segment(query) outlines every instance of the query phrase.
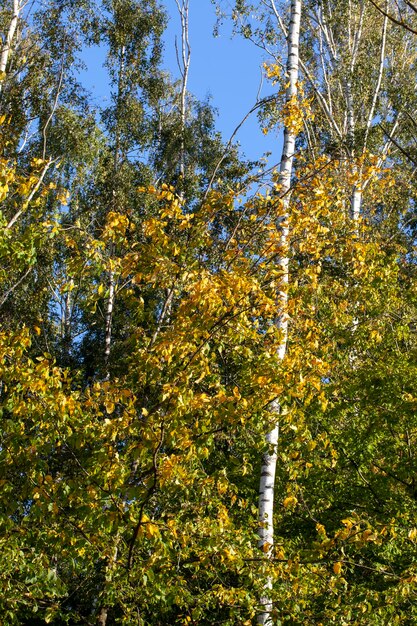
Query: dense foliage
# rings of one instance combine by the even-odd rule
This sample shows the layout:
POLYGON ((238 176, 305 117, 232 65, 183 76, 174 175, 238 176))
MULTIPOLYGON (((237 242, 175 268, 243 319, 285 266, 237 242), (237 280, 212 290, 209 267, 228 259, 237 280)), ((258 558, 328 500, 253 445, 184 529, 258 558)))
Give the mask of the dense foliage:
MULTIPOLYGON (((183 48, 182 81, 174 81, 162 67, 162 38, 168 15, 159 1, 129 0, 24 2, 13 0, 0 9, 0 487, 0 622, 9 625, 74 624, 201 625, 257 623, 267 585, 273 609, 265 624, 380 626, 417 623, 417 491, 416 478, 417 405, 415 151, 415 14, 411 5, 343 0, 304 3, 302 11, 298 96, 285 98, 287 76, 282 70, 290 7, 271 0, 236 3, 231 17, 239 32, 265 50, 265 72, 273 94, 258 106, 264 133, 282 128, 298 137, 290 193, 283 194, 279 170, 243 161, 236 147, 222 142, 210 103, 197 101, 186 89, 187 47, 183 48), (278 399, 280 407, 273 550, 259 548, 258 488, 262 456, 270 452, 265 438, 275 418, 271 408, 278 399), (94 45, 105 49, 111 104, 101 109, 76 79, 82 51, 94 45), (283 342, 282 319, 288 320, 285 357, 279 355, 283 342), (290 259, 284 276, 282 258, 290 259)), ((187 2, 178 2, 186 29, 187 2)))

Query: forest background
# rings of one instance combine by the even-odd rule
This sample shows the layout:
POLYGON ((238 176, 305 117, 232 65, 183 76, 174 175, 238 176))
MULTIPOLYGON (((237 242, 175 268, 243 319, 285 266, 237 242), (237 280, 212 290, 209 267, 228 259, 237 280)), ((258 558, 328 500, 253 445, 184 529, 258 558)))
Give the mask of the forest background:
POLYGON ((1 8, 0 91, 0 324, 0 488, 0 614, 4 624, 170 624, 413 625, 416 621, 416 308, 416 56, 417 18, 414 3, 368 0, 218 2, 217 17, 250 50, 264 58, 264 91, 249 94, 261 134, 275 147, 271 161, 251 152, 247 160, 234 141, 218 133, 212 104, 190 93, 193 35, 188 22, 193 0, 168 4, 141 0, 10 0, 1 8), (104 58, 105 87, 92 94, 80 83, 80 62, 94 46, 104 58), (179 16, 177 79, 167 72, 162 59, 168 8, 179 16))

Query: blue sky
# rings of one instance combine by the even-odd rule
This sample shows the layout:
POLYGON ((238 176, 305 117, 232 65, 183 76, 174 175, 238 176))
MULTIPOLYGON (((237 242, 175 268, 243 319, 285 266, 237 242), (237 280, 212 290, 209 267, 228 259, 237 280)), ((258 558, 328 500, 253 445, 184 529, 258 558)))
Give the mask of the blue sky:
MULTIPOLYGON (((213 28, 216 21, 215 10, 210 0, 190 0, 190 25, 189 32, 191 48, 191 62, 188 88, 197 98, 204 99, 210 95, 212 104, 218 111, 217 126, 226 142, 236 127, 255 103, 261 80, 261 66, 263 61, 262 52, 251 43, 237 36, 232 38, 230 25, 224 24, 218 37, 213 37, 213 28)), ((269 160, 270 164, 277 162, 281 143, 276 133, 271 133, 266 136, 261 132, 255 113, 245 123, 236 137, 246 157, 250 159, 256 159, 269 150, 272 154, 269 160)), ((83 73, 83 81, 92 92, 94 100, 99 104, 104 104, 108 96, 105 71, 102 66, 104 59, 104 51, 97 47, 88 49, 83 57, 88 69, 83 73)), ((164 67, 175 77, 179 76, 175 52, 175 36, 180 40, 181 32, 179 18, 175 0, 165 0, 169 21, 165 37, 164 67)), ((273 87, 264 81, 261 97, 273 93, 273 87)))
MULTIPOLYGON (((236 127, 255 103, 261 80, 261 67, 264 60, 259 49, 250 42, 236 36, 232 38, 230 25, 225 24, 221 27, 219 36, 214 38, 212 33, 216 20, 215 10, 210 0, 190 0, 189 18, 190 22, 191 65, 190 69, 189 90, 200 99, 210 95, 214 106, 218 109, 218 127, 227 141, 236 127)), ((247 157, 253 159, 257 158, 267 151, 273 152, 271 159, 277 155, 278 139, 276 134, 262 135, 256 115, 254 114, 245 123, 237 136, 247 157)), ((174 76, 178 74, 175 56, 175 36, 181 33, 178 12, 174 0, 164 0, 170 17, 165 39, 166 43, 165 59, 174 76)), ((273 92, 272 86, 264 81, 261 97, 273 92)))

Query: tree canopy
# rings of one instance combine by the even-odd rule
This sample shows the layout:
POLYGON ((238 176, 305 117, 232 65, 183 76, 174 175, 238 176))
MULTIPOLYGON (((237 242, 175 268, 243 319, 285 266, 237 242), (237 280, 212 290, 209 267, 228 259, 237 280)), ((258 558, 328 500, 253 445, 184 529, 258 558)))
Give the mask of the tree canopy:
POLYGON ((198 625, 380 626, 416 624, 417 540, 417 432, 416 145, 416 12, 413 4, 359 0, 217 2, 219 20, 232 20, 236 37, 245 37, 262 49, 270 96, 255 102, 261 131, 283 135, 281 163, 250 162, 217 130, 215 109, 189 92, 188 77, 192 64, 188 12, 193 0, 176 0, 182 29, 176 42, 180 79, 174 80, 163 64, 163 36, 169 16, 164 3, 156 0, 37 1, 7 0, 0 12, 0 612, 4 625, 198 625), (105 54, 110 103, 101 107, 79 81, 82 52, 99 45, 105 54))

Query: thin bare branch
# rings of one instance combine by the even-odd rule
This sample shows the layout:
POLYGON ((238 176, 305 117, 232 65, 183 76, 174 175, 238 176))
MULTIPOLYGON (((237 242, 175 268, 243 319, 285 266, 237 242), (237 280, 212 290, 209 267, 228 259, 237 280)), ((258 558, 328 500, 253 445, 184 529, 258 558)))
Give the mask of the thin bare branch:
POLYGON ((389 20, 398 25, 404 28, 410 32, 417 35, 417 30, 413 28, 408 24, 401 19, 399 20, 393 16, 394 15, 388 13, 385 9, 381 8, 378 3, 374 0, 369 0, 374 7, 383 15, 389 19, 389 20))
POLYGON ((29 195, 24 202, 23 206, 17 211, 13 217, 6 226, 6 230, 10 230, 30 203, 35 195, 39 189, 48 170, 50 166, 58 161, 58 158, 53 160, 49 160, 44 167, 42 172, 37 182, 32 191, 29 195))

